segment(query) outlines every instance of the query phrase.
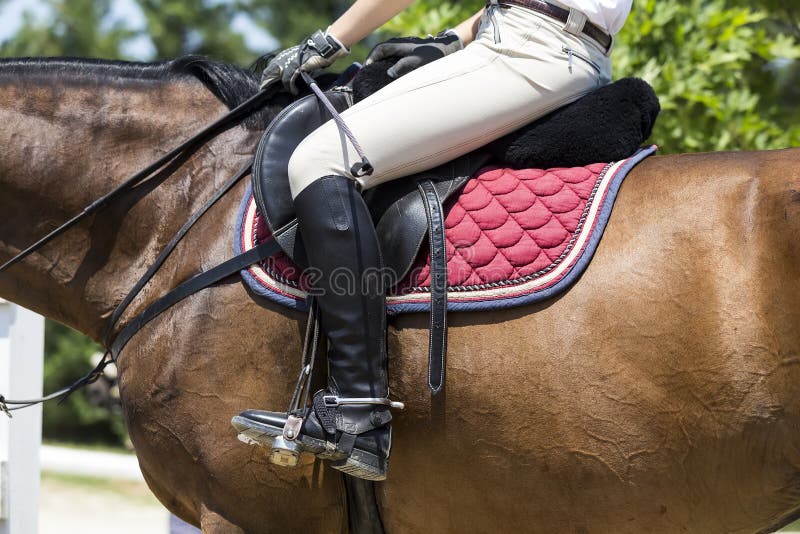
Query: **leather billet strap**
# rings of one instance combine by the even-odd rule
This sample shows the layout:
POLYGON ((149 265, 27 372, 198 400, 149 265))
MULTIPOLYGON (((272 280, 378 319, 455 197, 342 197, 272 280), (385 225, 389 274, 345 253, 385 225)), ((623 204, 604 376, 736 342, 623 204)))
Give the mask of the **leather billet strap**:
POLYGON ((238 255, 211 269, 198 274, 184 282, 156 301, 133 319, 116 337, 110 349, 112 356, 115 361, 128 341, 146 324, 160 314, 187 297, 242 270, 252 264, 265 259, 280 251, 280 247, 272 237, 267 241, 248 251, 238 255))
POLYGON ((252 161, 245 165, 196 212, 192 216, 174 236, 161 252, 155 261, 142 276, 115 309, 108 323, 104 338, 106 347, 111 346, 114 327, 133 300, 161 267, 183 238, 199 219, 220 199, 244 177, 249 175, 252 167, 252 161))
MULTIPOLYGON (((490 4, 509 5, 515 5, 529 9, 553 18, 565 24, 565 28, 572 27, 575 22, 576 16, 576 11, 563 8, 543 0, 490 0, 490 4)), ((601 45, 606 52, 610 49, 613 41, 613 37, 591 22, 585 19, 585 15, 583 15, 584 21, 579 31, 580 31, 601 45)))
POLYGON ((428 384, 432 394, 436 394, 443 388, 445 379, 447 343, 447 289, 448 285, 445 228, 442 203, 431 180, 422 180, 417 184, 424 203, 429 227, 428 231, 431 257, 430 266, 430 315, 428 384))

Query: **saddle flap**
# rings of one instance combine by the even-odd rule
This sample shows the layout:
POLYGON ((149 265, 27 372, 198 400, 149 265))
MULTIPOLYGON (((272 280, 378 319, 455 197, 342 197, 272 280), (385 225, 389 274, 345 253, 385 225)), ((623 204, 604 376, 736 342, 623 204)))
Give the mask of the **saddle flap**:
POLYGON ((418 183, 424 180, 431 180, 442 205, 462 188, 473 175, 488 162, 490 155, 486 150, 477 150, 431 170, 423 172, 413 176, 386 182, 366 192, 365 198, 375 223, 385 267, 398 283, 406 276, 418 254, 428 232, 428 220, 424 200, 418 189, 418 183))
MULTIPOLYGON (((306 265, 305 256, 301 241, 297 237, 295 214, 288 178, 288 165, 292 154, 301 141, 316 129, 331 118, 330 113, 320 103, 316 96, 312 94, 298 100, 287 107, 274 119, 261 138, 255 155, 252 182, 255 201, 270 230, 286 254, 300 265, 306 265)), ((326 93, 334 108, 341 112, 352 105, 351 91, 343 89, 334 89, 326 93)))

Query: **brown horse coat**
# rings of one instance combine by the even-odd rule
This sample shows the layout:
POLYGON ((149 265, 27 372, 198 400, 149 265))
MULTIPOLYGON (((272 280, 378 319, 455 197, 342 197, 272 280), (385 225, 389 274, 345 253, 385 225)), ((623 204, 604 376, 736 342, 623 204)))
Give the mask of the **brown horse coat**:
MULTIPOLYGON (((426 386, 427 317, 409 314, 392 320, 389 331, 391 390, 408 408, 397 414, 389 479, 376 488, 386 532, 757 532, 786 523, 800 505, 800 149, 778 151, 704 154, 648 158, 628 176, 592 265, 569 292, 538 305, 497 312, 451 315, 447 395, 430 399, 426 386)), ((228 420, 245 407, 284 408, 297 370, 304 318, 249 294, 237 276, 184 301, 149 324, 123 351, 119 363, 126 420, 144 473, 153 492, 171 511, 211 532, 341 532, 348 529, 342 475, 309 457, 295 470, 271 467, 264 451, 238 442, 228 420)), ((0 261, 8 258, 227 109, 192 76, 144 77, 118 69, 53 68, 45 63, 12 67, 0 62, 0 261)), ((0 295, 99 338, 110 312, 183 222, 250 156, 259 132, 238 127, 211 142, 158 189, 143 186, 0 277, 0 295)), ((202 219, 132 307, 137 312, 180 281, 231 256, 233 217, 244 183, 202 219)))

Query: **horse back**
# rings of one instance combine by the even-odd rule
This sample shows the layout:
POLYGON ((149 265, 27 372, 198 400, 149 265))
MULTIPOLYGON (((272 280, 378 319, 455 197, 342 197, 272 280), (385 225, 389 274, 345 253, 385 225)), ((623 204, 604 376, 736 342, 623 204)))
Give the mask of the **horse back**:
POLYGON ((392 477, 383 484, 384 524, 401 530, 448 522, 457 528, 491 531, 491 525, 476 510, 503 506, 509 494, 526 503, 526 512, 502 517, 503 527, 523 530, 530 517, 551 529, 634 531, 633 524, 611 510, 637 510, 636 522, 658 532, 672 532, 682 526, 693 531, 757 530, 784 522, 800 506, 800 469, 796 451, 800 448, 800 239, 800 149, 766 152, 743 152, 651 157, 636 167, 623 185, 609 223, 591 265, 570 290, 558 297, 528 307, 477 314, 451 313, 447 395, 431 399, 425 390, 425 317, 403 316, 393 319, 389 339, 393 395, 407 401, 407 411, 396 419, 392 477), (441 480, 459 480, 447 497, 464 505, 459 515, 408 494, 435 496, 441 480), (505 489, 497 497, 484 491, 487 485, 505 489), (421 447, 419 436, 438 436, 421 447), (734 503, 748 501, 746 510, 734 503))

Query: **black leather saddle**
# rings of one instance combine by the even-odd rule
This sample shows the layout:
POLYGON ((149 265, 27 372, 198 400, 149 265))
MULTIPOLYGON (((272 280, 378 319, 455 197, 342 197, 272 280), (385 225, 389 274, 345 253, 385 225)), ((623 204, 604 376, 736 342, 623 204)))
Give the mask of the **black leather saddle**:
MULTIPOLYGON (((377 229, 386 268, 400 281, 407 273, 417 256, 429 229, 425 194, 420 189, 420 183, 428 182, 440 202, 444 203, 463 187, 471 176, 490 159, 488 151, 476 151, 434 169, 400 180, 391 181, 369 190, 364 195, 377 229)), ((296 146, 314 130, 331 119, 331 115, 314 94, 298 100, 286 108, 275 118, 262 137, 256 152, 252 179, 255 201, 270 230, 286 254, 302 267, 307 265, 302 239, 297 232, 297 224, 288 181, 288 162, 296 146)), ((325 93, 337 111, 342 112, 353 104, 352 92, 346 88, 336 88, 325 93)))
MULTIPOLYGON (((431 255, 431 325, 429 375, 429 386, 435 394, 444 384, 446 341, 447 269, 443 204, 462 188, 473 174, 489 160, 489 152, 476 151, 432 170, 400 180, 388 182, 366 192, 365 198, 376 226, 386 271, 391 285, 400 282, 410 269, 428 235, 431 255)), ((332 117, 318 98, 312 94, 291 104, 276 117, 262 136, 255 155, 252 178, 255 201, 272 234, 285 253, 303 268, 308 265, 295 213, 288 181, 288 164, 293 151, 304 138, 332 117)), ((346 88, 336 88, 325 93, 335 110, 341 112, 353 104, 352 92, 346 88)))

